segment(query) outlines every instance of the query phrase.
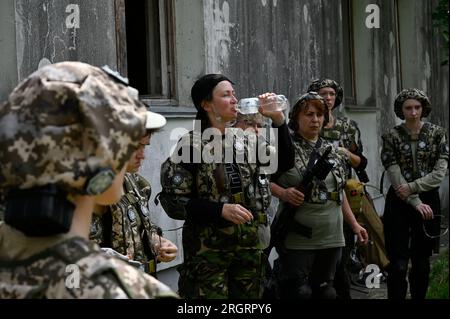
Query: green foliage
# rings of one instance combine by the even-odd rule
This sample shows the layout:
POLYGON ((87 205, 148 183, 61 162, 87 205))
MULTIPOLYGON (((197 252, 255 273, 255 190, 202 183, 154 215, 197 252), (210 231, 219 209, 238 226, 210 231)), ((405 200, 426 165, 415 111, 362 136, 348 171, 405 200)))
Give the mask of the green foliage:
POLYGON ((442 49, 444 56, 444 61, 442 62, 442 66, 448 64, 449 52, 449 25, 448 27, 449 19, 449 15, 448 0, 440 0, 438 5, 433 13, 432 12, 433 26, 438 29, 442 37, 442 49))
POLYGON ((449 259, 449 253, 448 249, 443 253, 442 253, 432 265, 430 276, 430 281, 428 290, 427 295, 427 299, 449 299, 449 259))

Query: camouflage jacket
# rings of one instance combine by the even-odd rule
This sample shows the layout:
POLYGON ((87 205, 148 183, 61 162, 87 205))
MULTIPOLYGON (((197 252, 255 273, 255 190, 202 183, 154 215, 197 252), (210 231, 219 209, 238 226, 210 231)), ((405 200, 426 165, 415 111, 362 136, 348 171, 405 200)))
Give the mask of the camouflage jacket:
POLYGON ((79 237, 72 237, 56 244, 30 257, 20 261, 8 260, 0 260, 0 299, 9 298, 33 298, 44 299, 55 298, 59 299, 64 298, 155 298, 178 297, 166 285, 118 259, 108 256, 102 252, 96 244, 79 237))
POLYGON ((218 144, 194 138, 195 133, 191 132, 181 139, 176 149, 191 152, 211 150, 222 148, 221 160, 209 163, 204 162, 192 164, 181 163, 177 164, 169 158, 161 167, 161 177, 162 191, 160 195, 161 203, 169 217, 176 219, 186 219, 183 230, 183 244, 184 250, 187 255, 198 253, 211 249, 218 249, 233 250, 239 247, 248 248, 260 248, 258 237, 258 224, 267 223, 267 210, 270 204, 271 196, 268 180, 265 175, 260 173, 260 166, 256 163, 250 163, 246 160, 242 162, 235 160, 248 151, 244 141, 231 142, 226 139, 217 142, 218 144), (223 219, 220 215, 224 203, 238 203, 250 210, 254 216, 254 222, 241 225, 236 225, 223 219), (224 155, 232 150, 234 155, 234 163, 225 163, 224 155), (239 192, 233 191, 231 179, 238 179, 239 192), (210 209, 202 214, 204 219, 195 218, 201 209, 210 209), (189 212, 189 205, 194 205, 194 209, 189 212))
MULTIPOLYGON (((366 169, 367 164, 367 160, 363 154, 363 146, 361 140, 361 136, 360 131, 356 122, 348 118, 344 117, 336 117, 334 125, 330 128, 323 128, 321 132, 321 136, 325 139, 331 142, 338 147, 343 147, 349 150, 353 153, 359 156, 361 159, 360 165, 354 169, 357 171, 366 169)), ((348 176, 351 177, 351 167, 348 163, 348 176)))
POLYGON ((91 229, 90 239, 95 241, 102 247, 109 247, 133 260, 135 260, 145 264, 153 260, 154 256, 152 249, 151 236, 157 231, 157 227, 151 222, 148 208, 148 204, 151 194, 151 186, 143 177, 135 173, 126 173, 124 181, 124 194, 118 203, 109 206, 107 211, 102 217, 94 214, 91 229))
POLYGON ((392 165, 399 165, 401 173, 407 182, 411 182, 426 175, 432 171, 436 163, 439 159, 444 159, 448 161, 449 155, 449 149, 445 129, 431 123, 425 122, 420 131, 417 142, 417 149, 415 154, 417 161, 417 171, 414 172, 414 160, 411 145, 411 137, 402 125, 396 126, 387 133, 382 136, 383 142, 383 147, 381 153, 382 164, 386 169, 392 165))
MULTIPOLYGON (((330 160, 335 162, 334 168, 331 171, 336 182, 336 192, 340 193, 344 187, 347 179, 346 170, 346 161, 344 157, 338 153, 336 148, 328 141, 321 138, 322 141, 318 151, 321 155, 329 145, 333 146, 332 151, 330 154, 330 160)), ((315 147, 313 146, 307 141, 297 134, 293 134, 293 140, 296 151, 295 160, 295 168, 290 170, 286 174, 294 173, 302 176, 307 168, 310 157, 315 147)), ((330 190, 327 189, 325 183, 314 178, 308 192, 310 193, 306 194, 306 201, 310 203, 324 204, 328 201, 327 194, 330 190)))

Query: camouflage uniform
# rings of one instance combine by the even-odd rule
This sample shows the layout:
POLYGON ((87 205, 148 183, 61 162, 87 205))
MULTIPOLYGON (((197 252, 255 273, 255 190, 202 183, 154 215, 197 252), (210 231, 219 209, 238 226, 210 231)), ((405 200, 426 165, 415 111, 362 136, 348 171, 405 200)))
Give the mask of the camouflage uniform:
MULTIPOLYGON (((362 182, 368 182, 367 175, 364 170, 367 164, 367 159, 362 155, 363 147, 360 136, 360 131, 356 122, 348 118, 342 117, 336 117, 334 125, 330 128, 322 127, 321 136, 334 144, 338 147, 344 147, 361 158, 360 165, 355 170, 362 182)), ((337 269, 337 273, 334 284, 339 298, 347 299, 351 299, 350 292, 350 276, 349 272, 351 259, 350 261, 351 252, 355 246, 355 240, 353 231, 347 223, 344 223, 343 230, 346 244, 343 250, 341 260, 337 269)), ((346 167, 348 178, 351 178, 352 174, 352 168, 348 160, 346 167)))
MULTIPOLYGON (((271 195, 268 180, 260 173, 258 164, 244 163, 225 164, 221 163, 175 164, 169 158, 161 167, 161 181, 163 189, 160 197, 161 203, 169 217, 176 219, 186 219, 183 229, 184 264, 179 267, 180 274, 179 289, 180 295, 189 298, 259 298, 261 294, 262 265, 261 260, 261 244, 258 238, 258 225, 267 223, 267 216, 266 211, 270 204, 271 195), (186 205, 191 199, 217 203, 238 203, 250 210, 254 216, 253 221, 240 225, 236 225, 220 217, 214 222, 202 222, 191 217, 186 210, 186 205), (226 171, 232 169, 231 165, 240 178, 241 189, 240 193, 233 193, 230 187, 231 183, 226 171)), ((184 145, 194 151, 202 151, 208 142, 194 138, 195 132, 191 132, 188 136, 182 139, 178 146, 184 145)), ((225 149, 231 147, 235 153, 246 152, 246 144, 241 142, 230 144, 227 140, 221 145, 223 156, 225 149)), ((205 212, 205 214, 220 214, 222 205, 218 211, 205 212)))
MULTIPOLYGON (((305 139, 298 137, 298 135, 293 135, 293 141, 296 149, 295 164, 299 172, 305 171, 311 155, 313 148, 305 139)), ((346 159, 339 153, 334 146, 329 156, 334 160, 336 164, 331 172, 335 178, 337 187, 336 192, 341 193, 345 185, 347 179, 346 168, 346 159)), ((306 194, 306 201, 310 203, 322 204, 327 201, 327 191, 325 185, 321 182, 317 180, 313 180, 313 185, 311 188, 310 194, 306 194)), ((322 139, 322 145, 320 146, 319 153, 321 154, 331 143, 326 140, 322 139)), ((339 198, 338 203, 341 203, 341 196, 334 199, 339 198)))
MULTIPOLYGON (((364 171, 367 165, 367 160, 363 155, 363 148, 360 136, 360 131, 356 122, 344 117, 337 117, 332 128, 327 128, 323 127, 321 134, 322 137, 335 143, 335 146, 340 147, 344 147, 354 154, 358 155, 360 157, 361 161, 358 167, 354 168, 360 180, 365 183, 369 181, 366 172, 364 171)), ((329 79, 317 79, 312 81, 308 88, 308 91, 313 91, 318 92, 323 88, 332 88, 335 92, 336 95, 335 102, 332 109, 336 108, 343 102, 343 89, 336 81, 329 79)), ((351 178, 351 167, 349 162, 348 167, 348 178, 351 178)))
MULTIPOLYGON (((367 164, 367 160, 362 156, 363 148, 360 136, 360 131, 356 122, 348 118, 344 117, 339 117, 335 119, 334 127, 328 128, 323 128, 321 132, 321 136, 325 139, 331 142, 338 147, 343 147, 349 150, 353 153, 361 157, 362 165, 354 170, 363 170, 367 164)), ((349 163, 347 165, 347 173, 349 179, 351 176, 351 167, 349 163)))
MULTIPOLYGON (((275 261, 274 271, 280 299, 309 299, 313 293, 316 298, 333 298, 334 291, 331 287, 344 240, 342 229, 343 223, 343 217, 341 210, 342 193, 346 182, 346 163, 345 159, 332 144, 321 138, 314 145, 295 133, 293 140, 296 151, 294 168, 279 176, 275 182, 284 188, 297 187, 301 181, 303 174, 307 170, 314 148, 321 155, 328 147, 332 147, 328 161, 336 163, 326 179, 322 181, 314 177, 310 185, 305 190, 305 202, 296 209, 293 218, 290 222, 285 239, 282 245, 276 247, 280 257, 275 261), (308 236, 300 232, 297 226, 303 226, 311 229, 311 235, 308 236)), ((277 214, 284 213, 286 202, 280 201, 277 214)))
POLYGON ((0 192, 5 192, 7 205, 4 223, 0 223, 0 298, 146 298, 176 296, 168 287, 153 278, 118 260, 107 256, 94 244, 84 239, 65 235, 70 227, 78 198, 72 197, 79 194, 93 196, 104 193, 135 151, 146 129, 152 129, 151 114, 120 78, 103 69, 79 62, 63 62, 47 66, 35 72, 18 85, 9 96, 8 101, 0 107, 0 192), (69 265, 79 269, 79 288, 68 288, 78 286, 76 278, 69 283, 69 265), (57 227, 47 228, 47 221, 51 221, 57 227))
MULTIPOLYGON (((352 153, 360 157, 360 162, 358 166, 354 168, 356 174, 361 182, 367 183, 369 180, 365 169, 367 165, 367 159, 363 154, 363 147, 360 136, 360 131, 356 122, 350 119, 343 117, 336 117, 333 126, 330 128, 323 127, 321 133, 322 137, 334 143, 336 147, 344 147, 352 153)), ((342 252, 342 257, 338 266, 334 284, 339 298, 350 299, 350 277, 349 272, 350 254, 355 245, 354 233, 345 222, 343 227, 346 244, 342 252)), ((336 108, 343 102, 343 89, 336 81, 329 79, 318 79, 311 83, 308 90, 318 91, 322 88, 333 88, 336 94, 336 99, 332 109, 336 108)), ((349 159, 347 159, 347 179, 352 178, 352 167, 349 159)))
MULTIPOLYGON (((398 125, 382 136, 383 144, 381 155, 381 161, 388 173, 392 184, 386 197, 383 219, 386 250, 390 263, 387 268, 388 274, 387 279, 388 299, 405 299, 409 284, 411 299, 425 299, 428 287, 430 270, 430 258, 433 250, 438 244, 437 239, 426 235, 426 232, 436 236, 440 231, 440 219, 439 215, 441 211, 439 193, 439 186, 445 176, 448 165, 449 151, 446 132, 443 128, 428 122, 422 122, 422 126, 417 136, 411 133, 405 124, 398 125), (425 220, 415 208, 422 203, 428 205, 435 215, 433 219, 425 220), (398 196, 393 188, 407 183, 412 193, 404 201, 398 196)), ((394 105, 394 111, 398 117, 405 119, 402 109, 404 102, 408 99, 413 99, 420 102, 422 107, 421 117, 427 116, 431 110, 431 106, 427 97, 422 91, 415 89, 405 89, 397 95, 394 105)))
POLYGON ((158 227, 151 222, 148 208, 148 204, 151 194, 151 187, 148 181, 136 173, 125 173, 124 194, 118 203, 108 207, 108 211, 102 216, 94 215, 91 230, 90 239, 95 241, 102 247, 109 247, 133 260, 140 262, 143 270, 155 276, 156 270, 156 260, 151 241, 152 235, 158 233, 158 227))
POLYGON ((400 166, 401 173, 407 182, 412 182, 417 179, 423 177, 432 171, 437 160, 442 159, 448 160, 449 152, 445 130, 443 128, 425 121, 418 138, 416 155, 417 161, 417 171, 413 171, 413 158, 410 136, 401 125, 396 126, 383 136, 383 147, 381 155, 381 159, 384 167, 387 168, 392 165, 396 164, 400 166))
MULTIPOLYGON (((0 298, 46 298, 151 298, 163 298, 176 296, 168 287, 150 276, 144 275, 138 270, 124 262, 106 255, 102 252, 96 244, 79 237, 72 237, 56 243, 48 248, 28 258, 21 260, 5 260, 0 252, 0 298), (79 269, 79 282, 76 277, 79 269)), ((0 243, 6 230, 7 225, 0 223, 0 243)), ((0 249, 9 249, 4 246, 0 249)))

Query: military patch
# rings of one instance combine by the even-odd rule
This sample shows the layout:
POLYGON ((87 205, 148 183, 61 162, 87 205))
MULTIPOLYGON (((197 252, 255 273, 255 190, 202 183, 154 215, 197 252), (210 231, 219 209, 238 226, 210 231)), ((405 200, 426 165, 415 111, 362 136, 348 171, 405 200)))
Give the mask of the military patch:
POLYGON ((258 178, 259 184, 263 186, 265 186, 269 183, 268 182, 267 178, 261 175, 258 178))
POLYGON ((127 215, 131 223, 134 224, 137 222, 137 218, 136 213, 133 207, 131 206, 130 205, 127 211, 127 215))
POLYGON ((141 212, 144 216, 148 217, 149 215, 149 211, 146 205, 142 204, 141 205, 141 212))
POLYGON ((181 185, 182 181, 183 181, 183 177, 179 174, 177 174, 172 177, 172 181, 175 186, 177 186, 181 185))

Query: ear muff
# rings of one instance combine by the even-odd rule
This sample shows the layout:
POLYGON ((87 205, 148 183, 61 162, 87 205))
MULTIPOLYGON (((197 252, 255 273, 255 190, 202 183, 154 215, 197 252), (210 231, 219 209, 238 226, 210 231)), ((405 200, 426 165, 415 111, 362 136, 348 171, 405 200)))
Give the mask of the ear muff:
POLYGON ((54 184, 48 184, 43 186, 23 190, 19 189, 13 189, 8 192, 6 199, 5 222, 9 225, 19 230, 28 236, 38 237, 49 236, 66 233, 70 230, 72 222, 75 206, 68 198, 68 193, 54 184))

